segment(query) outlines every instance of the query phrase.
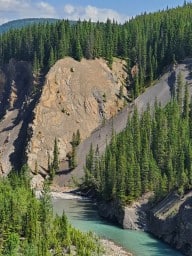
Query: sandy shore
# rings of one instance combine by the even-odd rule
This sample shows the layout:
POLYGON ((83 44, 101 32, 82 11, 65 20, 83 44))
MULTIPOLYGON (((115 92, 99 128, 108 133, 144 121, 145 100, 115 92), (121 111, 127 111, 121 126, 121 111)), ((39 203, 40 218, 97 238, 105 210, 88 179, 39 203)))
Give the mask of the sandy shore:
POLYGON ((113 241, 105 239, 101 239, 101 243, 103 246, 105 250, 105 254, 102 256, 133 256, 133 254, 126 251, 120 246, 114 243, 113 241))

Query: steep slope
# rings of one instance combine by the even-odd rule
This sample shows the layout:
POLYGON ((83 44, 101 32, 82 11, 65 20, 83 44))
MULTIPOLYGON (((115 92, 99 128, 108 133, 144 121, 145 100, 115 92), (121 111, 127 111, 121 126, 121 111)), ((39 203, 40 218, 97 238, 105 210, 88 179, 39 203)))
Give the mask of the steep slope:
POLYGON ((19 168, 22 163, 22 158, 24 149, 25 141, 27 137, 27 126, 31 116, 30 114, 33 107, 35 103, 33 98, 31 98, 32 94, 33 82, 33 78, 32 69, 29 63, 21 61, 17 62, 18 61, 11 60, 8 65, 7 65, 1 70, 0 79, 1 94, 0 95, 1 100, 0 105, 0 115, 1 119, 0 124, 0 174, 6 175, 12 168, 19 168))
POLYGON ((176 81, 177 75, 181 72, 184 79, 188 84, 189 88, 190 94, 192 94, 192 82, 190 74, 191 67, 192 63, 192 59, 186 59, 181 63, 176 66, 171 67, 163 76, 159 78, 159 79, 154 86, 149 88, 132 103, 133 104, 128 105, 113 118, 108 121, 103 125, 99 126, 84 142, 79 145, 77 153, 78 165, 76 169, 71 172, 67 170, 63 169, 63 172, 59 176, 55 178, 55 183, 59 184, 60 186, 72 184, 72 177, 78 179, 82 178, 84 174, 83 167, 85 163, 85 159, 88 152, 92 143, 94 149, 98 146, 100 154, 104 152, 106 144, 106 141, 109 141, 113 130, 118 133, 124 129, 127 123, 127 119, 133 110, 134 106, 137 106, 139 112, 144 111, 147 107, 148 104, 153 106, 156 100, 161 103, 162 106, 166 105, 171 98, 174 88, 176 81))
POLYGON ((151 233, 180 250, 186 255, 192 255, 192 190, 183 196, 180 196, 176 193, 171 193, 162 201, 158 204, 150 211, 149 222, 149 229, 151 233))
POLYGON ((61 174, 56 177, 55 182, 62 186, 71 183, 72 175, 78 179, 83 176, 83 167, 85 162, 85 158, 92 142, 94 149, 98 145, 100 153, 104 151, 106 144, 110 139, 112 131, 119 132, 125 128, 127 121, 128 114, 133 110, 133 105, 137 105, 139 111, 143 111, 146 107, 148 103, 153 105, 156 97, 164 106, 170 99, 173 88, 178 72, 181 71, 191 90, 191 79, 190 75, 191 63, 191 59, 185 61, 170 70, 157 81, 156 85, 149 88, 131 104, 123 108, 124 100, 118 97, 120 86, 125 81, 126 75, 124 69, 124 61, 116 59, 112 70, 109 69, 105 61, 101 59, 76 61, 70 58, 66 58, 57 62, 50 71, 46 78, 46 82, 42 90, 42 94, 37 105, 33 111, 35 105, 38 98, 33 91, 33 75, 30 65, 26 62, 17 62, 11 61, 8 66, 2 69, 0 76, 0 98, 1 102, 0 115, 1 119, 0 126, 0 143, 1 149, 0 158, 0 165, 1 173, 7 174, 13 166, 17 168, 22 162, 26 139, 30 138, 27 147, 27 151, 28 163, 33 171, 37 160, 39 170, 47 169, 48 153, 52 157, 53 147, 55 136, 58 140, 60 154, 59 158, 61 162, 61 174), (70 143, 73 133, 80 129, 81 138, 83 142, 79 145, 77 152, 78 167, 69 173, 66 155, 71 149, 70 143), (28 126, 32 119, 34 115, 33 122, 28 126))
POLYGON ((54 139, 57 138, 58 142, 60 155, 59 156, 60 160, 64 160, 67 154, 71 149, 70 141, 72 140, 72 134, 79 129, 82 141, 90 136, 91 132, 106 120, 116 115, 119 110, 123 107, 124 100, 118 98, 120 87, 126 78, 126 74, 124 70, 124 61, 116 59, 111 71, 103 59, 89 60, 83 59, 80 63, 69 57, 59 61, 52 67, 47 76, 39 102, 34 111, 34 118, 31 130, 32 135, 28 145, 27 157, 29 166, 34 170, 37 161, 39 171, 47 168, 48 154, 52 157, 54 139))

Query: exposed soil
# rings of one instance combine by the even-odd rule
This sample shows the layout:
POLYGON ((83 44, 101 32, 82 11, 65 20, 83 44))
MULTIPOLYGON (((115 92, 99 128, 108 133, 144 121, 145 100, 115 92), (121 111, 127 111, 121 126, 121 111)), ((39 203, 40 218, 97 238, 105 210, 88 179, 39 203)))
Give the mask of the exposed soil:
POLYGON ((39 171, 47 169, 48 155, 52 156, 53 147, 55 138, 58 138, 59 154, 60 161, 63 161, 62 166, 67 167, 66 159, 66 155, 71 149, 72 134, 79 129, 82 141, 90 136, 94 129, 111 117, 116 115, 119 110, 123 108, 124 100, 118 97, 120 86, 126 78, 126 74, 124 70, 125 61, 115 58, 114 67, 111 71, 103 59, 87 60, 84 59, 80 62, 68 57, 58 61, 51 69, 47 75, 45 84, 43 88, 41 97, 34 111, 34 118, 32 126, 32 135, 28 145, 28 163, 33 171, 37 160, 39 171))

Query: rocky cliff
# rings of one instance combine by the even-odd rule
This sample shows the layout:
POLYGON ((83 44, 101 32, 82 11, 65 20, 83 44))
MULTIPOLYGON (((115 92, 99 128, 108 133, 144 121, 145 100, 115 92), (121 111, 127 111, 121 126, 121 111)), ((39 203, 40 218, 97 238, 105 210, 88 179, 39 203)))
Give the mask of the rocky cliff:
POLYGON ((159 238, 181 251, 186 255, 192 255, 192 190, 185 195, 181 197, 176 193, 172 193, 168 195, 165 199, 158 204, 150 211, 149 216, 149 221, 148 225, 149 231, 159 238))
POLYGON ((149 200, 153 195, 153 193, 148 192, 150 193, 147 193, 141 197, 135 202, 130 205, 125 206, 121 205, 119 201, 115 200, 110 202, 99 202, 98 205, 98 211, 101 217, 102 217, 112 222, 117 224, 121 227, 125 229, 136 230, 144 230, 146 231, 148 229, 147 224, 147 211, 149 210, 150 206, 149 200))
MULTIPOLYGON (((91 132, 107 119, 115 115, 123 106, 125 100, 118 98, 120 87, 125 81, 126 77, 126 73, 124 69, 125 62, 116 58, 111 71, 103 59, 89 60, 84 59, 80 62, 68 57, 58 61, 51 69, 47 75, 40 99, 34 111, 34 119, 31 128, 31 138, 28 144, 27 153, 28 163, 33 171, 37 162, 39 170, 47 169, 48 153, 51 157, 54 144, 54 139, 57 137, 59 149, 59 160, 65 160, 67 154, 71 149, 70 141, 72 140, 72 134, 79 129, 82 140, 90 136, 91 132)), ((127 93, 124 87, 124 93, 127 93)))
POLYGON ((31 115, 31 111, 35 104, 35 97, 33 97, 33 75, 31 66, 28 62, 21 61, 9 60, 11 61, 0 70, 0 119, 1 117, 0 126, 0 174, 7 175, 12 168, 20 168, 21 164, 22 164, 25 147, 24 147, 27 136, 27 128, 30 121, 31 115))
POLYGON ((123 207, 118 201, 108 202, 109 203, 103 202, 98 203, 98 210, 100 215, 110 221, 117 224, 123 228, 127 229, 131 229, 135 230, 140 229, 147 231, 151 233, 160 239, 169 244, 173 247, 181 251, 184 255, 191 256, 192 254, 192 190, 183 196, 181 196, 175 192, 170 193, 167 197, 160 202, 155 204, 153 207, 149 200, 152 194, 151 193, 147 194, 141 198, 136 202, 130 206, 123 207))
POLYGON ((134 101, 130 104, 127 105, 112 118, 108 120, 94 130, 89 137, 84 140, 79 146, 77 150, 77 158, 78 166, 74 170, 70 172, 63 165, 63 171, 60 175, 55 178, 55 183, 61 186, 65 185, 66 186, 70 185, 73 177, 74 177, 78 180, 82 178, 84 174, 83 168, 85 164, 86 155, 88 154, 91 144, 95 150, 98 146, 98 148, 101 155, 104 151, 106 146, 106 142, 110 141, 112 130, 117 133, 121 132, 126 126, 128 117, 132 112, 135 106, 138 108, 139 114, 146 110, 148 103, 152 108, 156 100, 161 103, 162 106, 164 106, 170 101, 172 92, 176 83, 177 75, 181 72, 183 77, 188 85, 190 94, 192 94, 192 86, 190 73, 192 60, 190 59, 186 59, 181 63, 174 67, 172 67, 156 81, 155 85, 150 87, 134 101))

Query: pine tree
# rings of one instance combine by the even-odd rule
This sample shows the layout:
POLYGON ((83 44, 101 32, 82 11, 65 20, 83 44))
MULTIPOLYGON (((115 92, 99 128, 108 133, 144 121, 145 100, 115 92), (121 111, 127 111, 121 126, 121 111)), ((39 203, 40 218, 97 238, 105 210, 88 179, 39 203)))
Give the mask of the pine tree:
POLYGON ((179 107, 179 108, 182 113, 182 105, 183 93, 183 89, 184 85, 183 84, 183 80, 182 73, 180 72, 177 77, 177 100, 179 107))
POLYGON ((79 36, 78 34, 75 42, 74 53, 74 58, 79 61, 81 61, 81 60, 83 56, 82 48, 81 45, 79 37, 79 36))
POLYGON ((126 156, 121 154, 119 157, 117 164, 118 167, 117 172, 117 195, 119 199, 123 202, 125 201, 125 181, 126 165, 126 156))
POLYGON ((137 163, 134 159, 134 164, 133 168, 134 172, 134 194, 135 198, 138 198, 141 194, 142 191, 141 186, 141 178, 140 167, 139 163, 137 163))
POLYGON ((19 237, 17 233, 10 233, 10 234, 7 239, 4 247, 3 254, 3 255, 8 256, 14 256, 18 255, 19 245, 19 237))
POLYGON ((78 128, 76 135, 76 145, 78 146, 80 144, 81 140, 80 132, 78 128))
POLYGON ((39 59, 38 61, 36 50, 34 54, 33 65, 33 70, 35 74, 38 74, 40 69, 39 59))
POLYGON ((58 147, 57 140, 55 137, 54 143, 53 158, 52 167, 54 170, 54 172, 57 172, 59 169, 59 152, 58 147))
POLYGON ((55 57, 53 47, 51 47, 49 57, 48 64, 49 68, 53 66, 55 63, 55 57))
POLYGON ((189 96, 188 85, 186 82, 185 87, 184 99, 183 104, 183 117, 187 119, 188 121, 189 115, 189 96))
POLYGON ((76 148, 74 147, 72 148, 71 161, 71 167, 73 170, 76 166, 77 168, 77 154, 76 156, 77 152, 76 154, 76 148))
POLYGON ((93 166, 94 160, 94 153, 93 146, 91 143, 90 148, 88 155, 86 157, 86 167, 89 171, 92 175, 94 171, 94 164, 93 166))

